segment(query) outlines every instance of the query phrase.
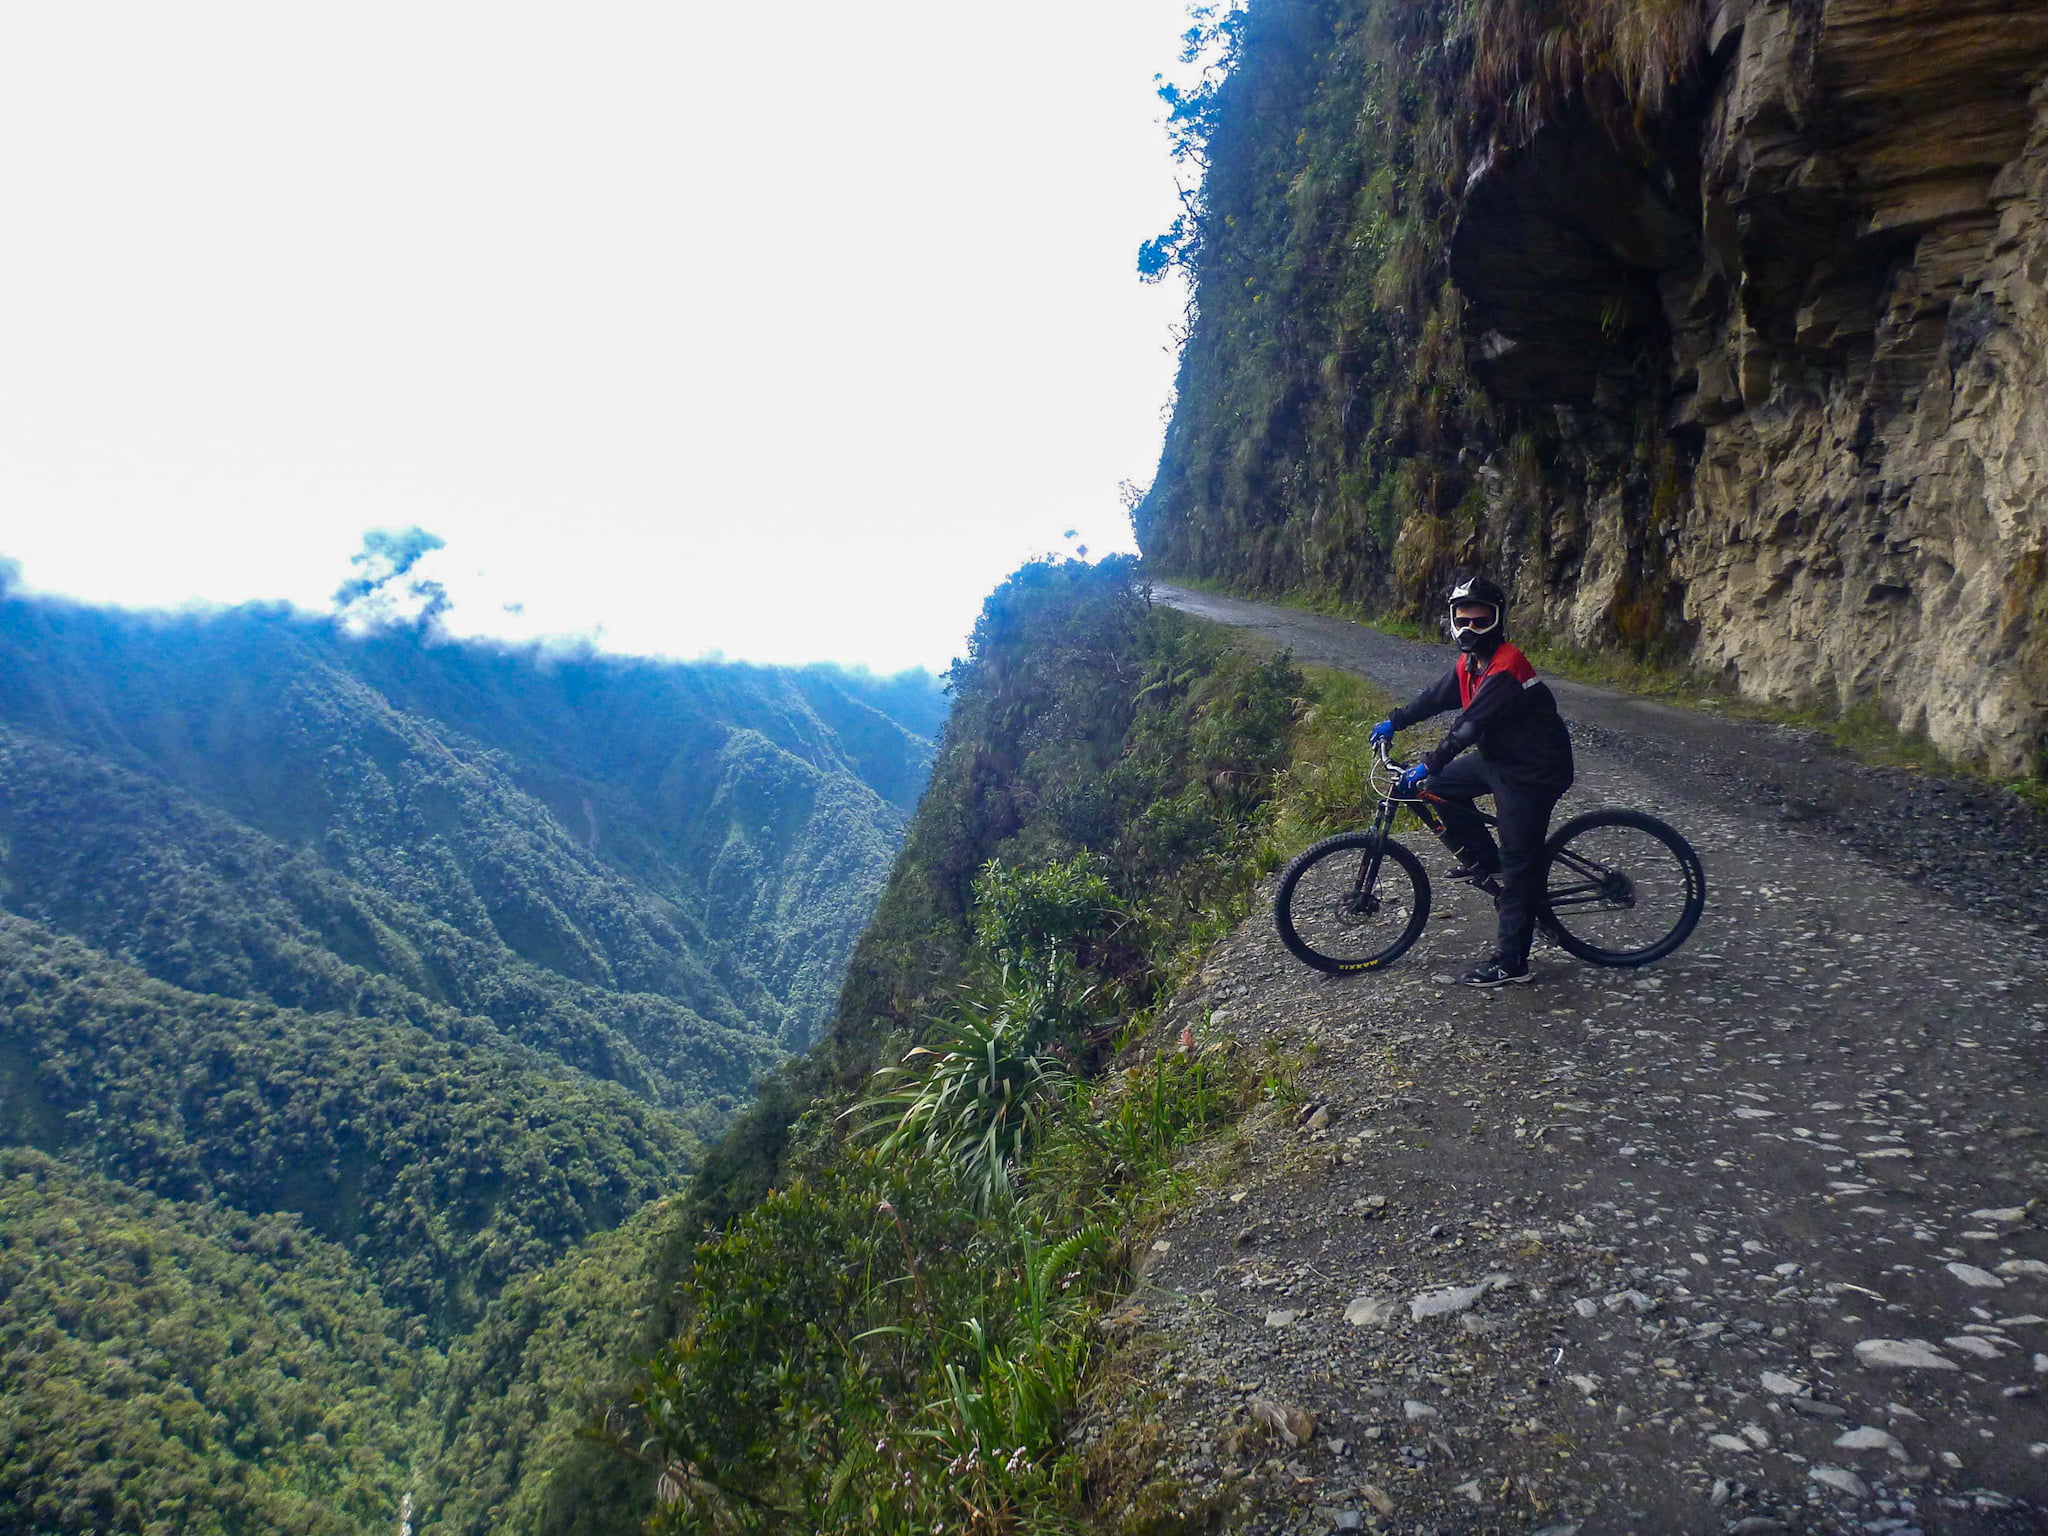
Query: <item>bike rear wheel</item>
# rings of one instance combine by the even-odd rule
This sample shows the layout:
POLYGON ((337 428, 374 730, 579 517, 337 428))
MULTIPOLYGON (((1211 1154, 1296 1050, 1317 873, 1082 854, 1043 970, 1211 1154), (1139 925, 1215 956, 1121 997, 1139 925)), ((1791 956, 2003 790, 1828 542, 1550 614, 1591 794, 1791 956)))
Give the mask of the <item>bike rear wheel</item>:
POLYGON ((1546 899, 1538 921, 1567 952, 1587 962, 1614 967, 1644 966, 1673 952, 1691 935, 1704 909, 1706 882, 1700 859, 1684 837, 1663 821, 1638 811, 1602 810, 1575 817, 1556 832, 1547 844, 1546 899))
POLYGON ((1282 942, 1298 958, 1313 968, 1335 974, 1359 973, 1391 962, 1414 944, 1427 922, 1430 906, 1430 884, 1419 859, 1403 845, 1374 832, 1356 832, 1325 839, 1298 855, 1283 873, 1276 898, 1275 919, 1282 942))

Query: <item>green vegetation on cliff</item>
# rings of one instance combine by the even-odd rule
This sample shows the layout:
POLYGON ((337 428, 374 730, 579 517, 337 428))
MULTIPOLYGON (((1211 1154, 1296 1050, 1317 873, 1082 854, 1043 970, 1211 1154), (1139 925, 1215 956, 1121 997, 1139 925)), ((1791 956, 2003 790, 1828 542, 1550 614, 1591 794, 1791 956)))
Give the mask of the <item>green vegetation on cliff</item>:
POLYGON ((704 1166, 692 1199, 705 1220, 721 1223, 769 1187, 789 1124, 818 1091, 854 1089, 881 1061, 882 1041, 916 1025, 967 977, 975 961, 970 915, 976 877, 990 861, 1034 869, 1082 854, 1096 860, 1124 908, 1112 931, 1082 955, 1107 983, 1106 1006, 1144 1007, 1185 946, 1218 932, 1238 915, 1246 889, 1251 816, 1287 759, 1298 676, 1283 660, 1253 661, 1192 620, 1149 604, 1130 561, 1115 557, 1091 568, 1075 562, 1027 565, 991 595, 952 681, 955 700, 928 789, 876 911, 852 955, 832 1028, 816 1050, 770 1081, 704 1166))
POLYGON ((1158 478, 1134 517, 1147 556, 1168 572, 1234 577, 1255 591, 1317 588, 1356 601, 1386 601, 1396 590, 1397 549, 1405 558, 1398 590, 1408 596, 1433 577, 1451 542, 1449 523, 1476 484, 1451 468, 1477 407, 1456 346, 1456 314, 1443 312, 1444 259, 1462 142, 1455 117, 1453 31, 1461 6, 1386 0, 1271 0, 1227 19, 1220 79, 1181 112, 1184 151, 1204 169, 1197 203, 1170 243, 1150 250, 1151 264, 1178 263, 1193 278, 1195 318, 1182 357, 1176 406, 1158 478))
POLYGON ((1138 1049, 1153 1006, 1214 936, 1243 914, 1256 876, 1358 803, 1358 730, 1381 702, 1349 682, 1308 680, 1286 658, 1246 655, 1209 628, 1149 602, 1129 561, 1029 565, 993 594, 953 682, 956 699, 928 790, 876 916, 860 943, 832 1032, 736 1122, 663 1237, 637 1307, 663 1326, 628 1408, 615 1398, 600 1423, 623 1456, 610 1468, 565 1460, 501 1506, 523 1531, 596 1529, 539 1509, 647 1507, 664 1533, 1073 1529, 1127 1490, 1120 1472, 1069 1447, 1064 1436, 1099 1346, 1098 1320, 1124 1289, 1159 1210, 1185 1190, 1187 1146, 1286 1081, 1281 1065, 1234 1059, 1192 1038, 1176 1049, 1138 1049))

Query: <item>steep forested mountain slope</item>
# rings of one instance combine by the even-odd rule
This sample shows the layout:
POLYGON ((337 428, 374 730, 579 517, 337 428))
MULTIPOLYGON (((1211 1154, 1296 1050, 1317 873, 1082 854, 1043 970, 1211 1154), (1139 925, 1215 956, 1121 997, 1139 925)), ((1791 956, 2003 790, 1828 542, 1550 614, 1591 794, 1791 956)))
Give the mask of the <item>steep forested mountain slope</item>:
POLYGON ((0 1007, 6 1010, 0 1131, 171 1199, 218 1202, 248 1213, 294 1213, 320 1235, 350 1245, 392 1302, 444 1332, 461 1324, 511 1276, 538 1266, 682 1180, 692 1161, 693 1139, 675 1117, 491 1033, 446 1041, 403 1021, 307 1013, 173 989, 14 918, 0 917, 0 1007))
POLYGON ((13 1532, 158 1530, 206 1536, 284 1531, 333 1536, 393 1528, 426 1364, 403 1318, 366 1291, 345 1249, 320 1241, 289 1217, 248 1218, 210 1203, 177 1203, 149 1196, 30 1150, 0 1150, 0 1349, 7 1361, 7 1389, 0 1397, 0 1529, 13 1532))
MULTIPOLYGON (((169 981, 293 1003, 324 1003, 364 982, 333 975, 333 960, 521 1033, 551 1027, 592 1042, 621 1034, 639 1051, 671 1035, 717 1039, 719 1028, 801 1044, 830 1002, 817 977, 833 970, 864 908, 844 878, 882 860, 923 779, 926 741, 861 697, 863 682, 843 674, 561 658, 431 642, 409 629, 352 640, 325 624, 247 611, 201 619, 142 617, 15 600, 0 604, 0 726, 5 726, 8 907, 91 941, 120 931, 127 957, 169 981), (261 891, 247 903, 218 901, 221 884, 261 891), (824 890, 846 891, 847 907, 819 903, 824 890), (483 979, 508 967, 519 982, 483 979)), ((730 1093, 758 1060, 712 1079, 730 1093)))
POLYGON ((944 699, 930 679, 547 654, 451 643, 416 625, 353 636, 337 624, 269 610, 177 617, 113 613, 0 593, 0 1144, 22 1148, 1 1197, 7 1343, 35 1386, 0 1453, 0 1531, 141 1530, 206 1504, 201 1530, 378 1529, 394 1526, 448 1346, 481 1325, 507 1285, 565 1260, 689 1178, 700 1144, 771 1064, 815 1033, 921 789, 944 699), (309 1424, 249 1349, 278 1356, 323 1404, 309 1424))
MULTIPOLYGON (((1320 819, 1329 732, 1359 724, 1359 698, 1327 695, 1281 656, 1254 656, 1150 599, 1132 560, 1028 564, 991 594, 952 681, 955 700, 926 796, 850 969, 831 1029, 738 1117, 686 1198, 647 1207, 626 1227, 507 1287, 483 1324, 450 1353, 447 1434, 429 1477, 423 1536, 611 1536, 636 1527, 672 1534, 1075 1530, 1105 1503, 1104 1485, 1062 1434, 1098 1338, 1095 1310, 1122 1279, 1192 1140, 1253 1089, 1258 1071, 1192 1050, 1119 1073, 1118 1044, 1170 980, 1241 913, 1260 868, 1320 819), (575 1439, 553 1403, 569 1402, 611 1431, 612 1449, 575 1439)), ((1180 1528, 1167 1512, 1131 1531, 1180 1528)))
POLYGON ((1429 611, 1453 569, 1484 566, 1513 591, 1525 630, 1595 652, 1686 663, 1757 698, 1868 711, 2006 775, 2048 770, 2048 414, 2041 405, 2048 368, 2048 108, 2048 11, 1999 0, 1255 0, 1211 22, 1229 69, 1176 100, 1175 122, 1203 181, 1187 213, 1142 263, 1191 273, 1196 303, 1160 473, 1136 518, 1145 554, 1157 570, 1410 617, 1429 611))

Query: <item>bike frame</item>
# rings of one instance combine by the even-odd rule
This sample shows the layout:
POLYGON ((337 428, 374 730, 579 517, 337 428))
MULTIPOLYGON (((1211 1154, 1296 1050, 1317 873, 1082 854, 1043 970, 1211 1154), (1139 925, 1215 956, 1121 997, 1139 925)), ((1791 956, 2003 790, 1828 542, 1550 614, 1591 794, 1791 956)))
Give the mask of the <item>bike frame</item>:
MULTIPOLYGON (((1373 788, 1381 800, 1372 825, 1378 840, 1362 866, 1351 896, 1356 903, 1375 888, 1384 850, 1401 807, 1409 808, 1426 829, 1442 841, 1449 831, 1435 807, 1452 803, 1424 789, 1408 797, 1397 793, 1398 781, 1406 766, 1392 762, 1384 743, 1374 743, 1377 769, 1385 770, 1390 779, 1383 787, 1377 770, 1372 777, 1373 788)), ((1559 849, 1545 869, 1567 868, 1583 878, 1577 883, 1548 887, 1541 898, 1544 909, 1614 903, 1633 905, 1633 890, 1627 888, 1627 877, 1568 849, 1559 849)), ((1474 816, 1486 827, 1498 826, 1497 818, 1473 806, 1459 805, 1459 811, 1474 816)))

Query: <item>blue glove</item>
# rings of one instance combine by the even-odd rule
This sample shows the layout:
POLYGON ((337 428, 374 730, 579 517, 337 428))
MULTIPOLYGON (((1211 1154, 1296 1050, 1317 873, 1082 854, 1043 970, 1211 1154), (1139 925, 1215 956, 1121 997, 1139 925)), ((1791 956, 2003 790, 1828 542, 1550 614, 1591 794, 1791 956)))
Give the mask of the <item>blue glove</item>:
POLYGON ((1376 746, 1385 746, 1391 744, 1396 733, 1392 721, 1388 719, 1375 724, 1369 732, 1369 744, 1376 746))
POLYGON ((1419 763, 1403 771, 1395 786, 1397 794, 1405 797, 1412 796, 1421 788, 1429 773, 1428 765, 1419 763))

